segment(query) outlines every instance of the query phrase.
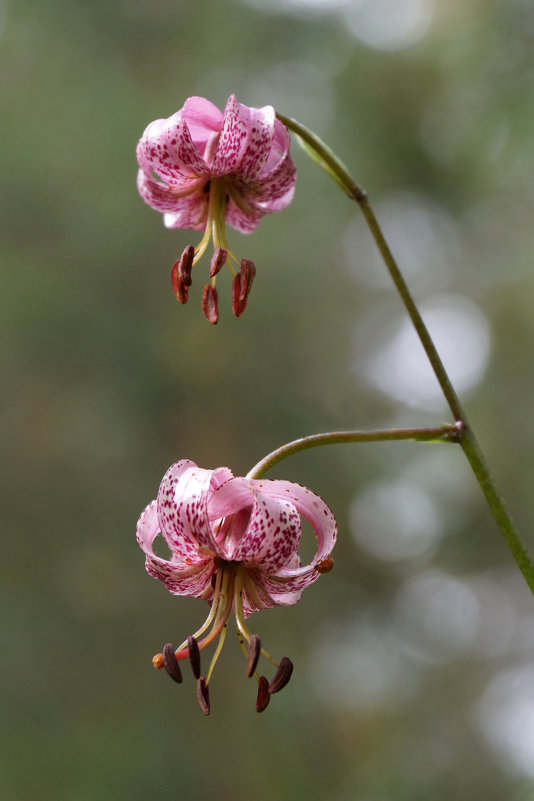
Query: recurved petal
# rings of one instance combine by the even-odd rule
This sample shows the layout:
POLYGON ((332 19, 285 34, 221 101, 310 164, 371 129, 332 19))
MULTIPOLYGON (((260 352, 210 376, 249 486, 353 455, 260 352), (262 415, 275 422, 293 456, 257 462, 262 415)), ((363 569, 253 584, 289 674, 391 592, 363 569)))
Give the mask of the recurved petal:
POLYGON ((234 518, 223 540, 219 545, 226 559, 245 563, 246 568, 256 566, 264 572, 276 572, 289 563, 297 551, 300 539, 301 527, 300 516, 292 503, 283 498, 275 499, 264 493, 257 492, 254 488, 254 482, 244 478, 234 478, 225 483, 210 499, 209 510, 210 518, 219 519, 233 514, 234 518), (248 515, 236 514, 248 509, 248 515))
POLYGON ((241 191, 246 191, 247 200, 259 204, 267 211, 272 212, 279 211, 286 207, 292 200, 294 193, 297 176, 297 169, 288 153, 285 158, 270 172, 245 188, 241 191))
POLYGON ((198 208, 206 206, 206 212, 207 208, 205 194, 202 190, 205 181, 201 178, 193 181, 189 181, 185 187, 180 189, 165 184, 153 178, 140 168, 137 178, 137 185, 139 193, 146 203, 159 212, 171 212, 175 214, 192 213, 198 214, 198 208))
POLYGON ((213 176, 220 176, 236 173, 244 180, 252 180, 260 175, 269 157, 275 130, 275 112, 272 106, 254 108, 240 104, 232 94, 228 100, 225 108, 223 129, 218 143, 212 167, 213 176))
POLYGON ((212 534, 208 512, 208 501, 215 487, 231 473, 227 468, 220 468, 214 471, 200 468, 194 463, 188 460, 181 460, 170 467, 161 483, 157 498, 158 518, 163 537, 173 552, 181 553, 194 549, 197 553, 202 549, 212 554, 218 554, 218 548, 212 534))
MULTIPOLYGON (((267 596, 272 600, 274 605, 282 605, 287 606, 296 604, 300 599, 302 595, 302 589, 293 589, 286 583, 282 581, 278 581, 276 575, 269 575, 258 568, 250 574, 250 580, 254 581, 256 591, 262 597, 267 596)), ((297 552, 283 570, 285 571, 300 569, 300 559, 297 552)))
POLYGON ((259 222, 266 212, 258 207, 248 206, 248 212, 238 206, 231 194, 226 211, 226 223, 241 233, 247 234, 253 232, 256 228, 259 222))
POLYGON ((182 110, 184 118, 194 143, 201 154, 204 154, 205 148, 208 141, 213 133, 218 133, 222 130, 224 117, 222 112, 215 105, 205 98, 194 96, 186 100, 182 110))
POLYGON ((290 146, 290 136, 286 127, 277 119, 275 119, 274 126, 274 133, 271 150, 268 158, 259 177, 260 179, 282 162, 289 152, 290 146))
POLYGON ((320 497, 307 488, 291 482, 276 480, 261 480, 252 482, 259 492, 263 492, 276 499, 286 499, 295 506, 298 511, 310 524, 314 530, 317 541, 317 550, 313 559, 308 565, 289 567, 284 567, 274 573, 262 575, 262 585, 271 596, 276 596, 290 592, 298 592, 305 588, 315 581, 320 575, 315 566, 321 561, 330 556, 337 538, 337 526, 333 513, 320 497))
POLYGON ((164 213, 164 225, 168 228, 179 228, 197 230, 204 230, 206 225, 208 212, 208 202, 207 197, 204 193, 200 194, 195 193, 190 199, 190 203, 184 206, 178 211, 164 213))
POLYGON ((290 501, 298 511, 310 524, 314 530, 317 541, 317 550, 313 562, 315 563, 329 556, 333 549, 337 538, 337 524, 333 513, 324 501, 316 494, 309 489, 296 483, 280 480, 261 479, 252 482, 257 490, 275 499, 284 499, 290 501))
POLYGON ((139 544, 146 556, 146 569, 149 574, 163 583, 169 591, 175 594, 198 597, 204 594, 206 590, 210 585, 213 572, 213 560, 194 553, 187 557, 189 564, 182 560, 177 561, 175 556, 169 561, 155 555, 153 549, 153 541, 160 532, 157 514, 157 502, 153 501, 144 511, 139 519, 137 527, 137 539, 139 544))
POLYGON ((209 175, 209 170, 192 139, 181 109, 168 119, 159 119, 152 122, 145 130, 137 148, 137 156, 140 168, 148 173, 152 170, 161 178, 172 186, 183 187, 185 182, 189 179, 193 179, 209 175))

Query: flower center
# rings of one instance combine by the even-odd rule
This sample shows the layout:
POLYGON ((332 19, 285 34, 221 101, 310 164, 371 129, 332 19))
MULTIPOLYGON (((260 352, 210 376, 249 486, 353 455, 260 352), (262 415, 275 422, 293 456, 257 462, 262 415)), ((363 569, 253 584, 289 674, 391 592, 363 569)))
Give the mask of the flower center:
POLYGON ((215 324, 219 320, 218 303, 218 296, 216 288, 216 276, 226 262, 233 277, 232 291, 233 299, 233 312, 238 318, 244 312, 255 272, 255 267, 252 261, 243 258, 240 262, 230 248, 226 237, 226 213, 230 195, 226 180, 222 176, 208 180, 203 190, 208 194, 208 209, 207 220, 203 236, 197 246, 188 246, 173 266, 171 277, 174 291, 177 298, 183 305, 188 300, 188 289, 191 284, 191 269, 203 256, 210 242, 213 241, 214 250, 210 263, 210 282, 204 286, 202 297, 202 310, 208 321, 215 324))
POLYGON ((270 701, 270 696, 284 687, 290 679, 293 668, 291 661, 285 656, 278 664, 261 645, 259 636, 250 632, 246 625, 243 604, 244 587, 247 582, 247 591, 251 583, 247 581, 248 574, 244 565, 240 562, 228 561, 215 557, 214 562, 215 571, 213 575, 214 585, 210 611, 203 625, 175 650, 170 643, 165 646, 162 653, 156 654, 153 658, 154 668, 164 668, 175 681, 181 684, 182 678, 179 662, 189 657, 193 672, 197 680, 197 695, 202 711, 206 714, 210 714, 209 684, 215 665, 224 645, 230 613, 234 607, 238 640, 247 661, 247 677, 255 676, 258 683, 256 709, 259 713, 264 710, 270 701), (218 638, 217 644, 205 676, 201 674, 200 652, 218 638), (276 671, 271 683, 256 670, 261 655, 275 666, 276 671))

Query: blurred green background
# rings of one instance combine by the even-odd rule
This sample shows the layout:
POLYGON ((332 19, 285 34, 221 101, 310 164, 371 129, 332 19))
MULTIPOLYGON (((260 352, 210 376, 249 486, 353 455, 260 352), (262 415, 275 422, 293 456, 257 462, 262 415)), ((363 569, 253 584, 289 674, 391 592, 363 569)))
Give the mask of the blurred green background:
POLYGON ((169 640, 177 642, 195 629, 207 611, 199 601, 175 598, 147 575, 134 537, 136 521, 171 462, 188 457, 204 467, 229 466, 239 475, 279 444, 307 433, 353 427, 436 425, 450 419, 355 207, 293 146, 300 174, 295 201, 286 212, 266 218, 250 238, 229 232, 234 251, 255 261, 258 273, 246 313, 239 321, 231 313, 229 273, 218 280, 221 321, 212 328, 199 312, 208 261, 198 264, 188 306, 179 307, 170 288, 170 265, 196 234, 164 229, 161 218, 136 195, 135 143, 150 120, 174 113, 189 95, 205 95, 222 107, 231 92, 248 105, 271 105, 311 126, 338 152, 370 196, 457 384, 494 474, 530 547, 533 500, 534 283, 533 260, 534 5, 527 0, 330 0, 68 0, 0 0, 3 265, 1 330, 3 495, 2 624, 0 795, 6 801, 112 801, 230 799, 335 801, 518 800, 534 798, 534 605, 459 450, 452 446, 398 444, 336 446, 295 456, 270 474, 302 482, 321 494, 334 510, 341 528, 335 569, 306 592, 299 606, 257 614, 250 622, 275 656, 290 655, 296 666, 293 680, 260 717, 237 643, 229 637, 213 678, 211 718, 199 711, 191 675, 180 688, 152 669, 150 656, 169 640))

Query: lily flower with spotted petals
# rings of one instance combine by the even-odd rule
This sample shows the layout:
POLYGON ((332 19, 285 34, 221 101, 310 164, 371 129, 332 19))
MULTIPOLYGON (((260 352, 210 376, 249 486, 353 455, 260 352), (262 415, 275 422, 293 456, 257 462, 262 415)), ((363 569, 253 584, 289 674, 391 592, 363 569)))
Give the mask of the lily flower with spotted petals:
POLYGON ((204 624, 175 650, 169 643, 153 660, 156 669, 164 667, 175 681, 181 681, 180 661, 189 658, 196 679, 199 703, 205 714, 209 714, 209 682, 226 635, 228 620, 233 609, 240 644, 247 658, 247 675, 256 677, 258 684, 256 711, 263 711, 273 693, 282 689, 289 680, 293 667, 287 656, 277 663, 261 645, 260 638, 249 631, 246 620, 252 612, 280 605, 296 605, 305 588, 333 566, 331 552, 336 541, 337 527, 333 514, 321 498, 305 487, 282 480, 255 480, 233 476, 229 468, 201 469, 188 459, 173 464, 164 477, 157 497, 143 512, 137 525, 137 540, 145 554, 147 572, 162 582, 172 594, 202 598, 210 604, 210 611, 204 624), (311 524, 317 540, 317 552, 309 564, 301 565, 298 550, 301 534, 301 516, 311 524), (206 675, 201 674, 200 652, 218 638, 218 642, 206 675), (270 682, 256 671, 261 655, 275 666, 276 671, 270 682), (156 554, 152 545, 160 534, 171 552, 169 560, 156 554))
POLYGON ((139 193, 147 204, 163 214, 166 227, 204 230, 204 235, 196 247, 186 249, 173 266, 172 281, 175 293, 181 304, 187 301, 192 266, 199 260, 213 239, 214 252, 210 267, 210 280, 203 292, 203 311, 209 322, 216 323, 218 319, 216 274, 226 261, 234 277, 233 310, 238 318, 244 311, 255 268, 249 259, 238 260, 229 247, 226 235, 226 223, 242 233, 251 233, 265 214, 277 212, 285 208, 292 200, 296 181, 296 168, 289 154, 289 132, 277 118, 273 107, 252 108, 239 103, 231 94, 223 113, 208 100, 200 97, 189 97, 182 108, 169 118, 156 120, 147 127, 137 147, 139 193))

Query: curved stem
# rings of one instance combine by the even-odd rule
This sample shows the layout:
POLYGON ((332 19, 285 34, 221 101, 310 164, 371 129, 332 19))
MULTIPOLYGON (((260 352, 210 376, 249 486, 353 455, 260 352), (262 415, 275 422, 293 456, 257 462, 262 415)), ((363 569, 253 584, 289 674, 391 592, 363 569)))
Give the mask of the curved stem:
POLYGON ((307 436, 285 444, 269 454, 254 466, 247 474, 247 478, 257 479, 264 475, 267 470, 286 458, 303 450, 324 445, 354 442, 369 442, 409 440, 425 442, 435 441, 448 442, 460 442, 463 436, 463 426, 459 424, 447 424, 440 427, 430 428, 391 429, 364 431, 331 432, 307 436))
MULTIPOLYGON (((456 422, 462 426, 463 434, 460 440, 464 453, 485 496, 491 511, 512 554, 531 590, 534 595, 534 565, 517 531, 485 463, 481 449, 469 424, 461 403, 443 364, 428 330, 413 299, 398 265, 389 247, 365 192, 352 177, 343 163, 323 141, 295 119, 278 114, 278 118, 294 133, 308 154, 344 191, 350 199, 358 203, 371 234, 418 335, 456 422)), ((364 441, 344 439, 343 441, 364 441)))

